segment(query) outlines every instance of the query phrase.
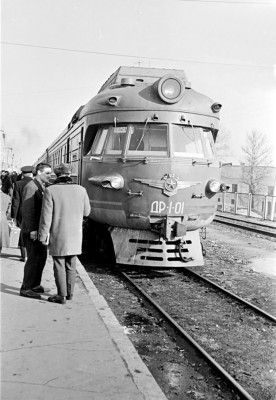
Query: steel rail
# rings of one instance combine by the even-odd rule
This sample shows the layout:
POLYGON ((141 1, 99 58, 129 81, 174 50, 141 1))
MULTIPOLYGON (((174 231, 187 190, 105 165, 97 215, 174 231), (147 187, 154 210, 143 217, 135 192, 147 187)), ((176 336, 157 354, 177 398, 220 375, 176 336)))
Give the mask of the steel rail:
POLYGON ((184 272, 188 271, 189 273, 190 274, 212 286, 231 297, 243 304, 249 307, 263 316, 273 321, 274 322, 276 322, 276 317, 270 314, 251 303, 235 294, 220 286, 199 274, 195 272, 189 268, 184 268, 184 272))
POLYGON ((242 223, 246 225, 244 226, 248 225, 252 227, 263 228, 271 229, 271 231, 275 231, 275 227, 274 226, 263 223, 258 223, 260 222, 250 220, 246 220, 229 216, 221 215, 215 215, 215 216, 214 220, 219 222, 232 223, 238 223, 236 224, 242 223))
POLYGON ((256 222, 252 222, 252 226, 250 226, 251 222, 221 216, 217 216, 214 218, 214 222, 216 222, 235 227, 246 230, 255 232, 256 233, 275 238, 276 236, 275 228, 268 226, 263 227, 269 229, 267 230, 262 230, 262 225, 258 225, 256 222), (259 227, 254 227, 257 226, 259 227))
POLYGON ((254 400, 252 396, 218 363, 190 336, 168 313, 164 310, 139 286, 125 273, 118 268, 117 269, 121 275, 122 274, 128 282, 135 287, 135 289, 145 297, 149 303, 153 305, 170 323, 197 351, 205 358, 212 367, 218 371, 229 384, 233 387, 236 392, 242 399, 249 400, 254 400))
POLYGON ((270 222, 267 220, 258 220, 256 217, 255 220, 250 220, 242 219, 243 215, 227 213, 221 213, 221 215, 218 211, 215 216, 215 218, 221 218, 226 220, 242 222, 250 224, 254 226, 254 225, 267 228, 275 229, 275 227, 270 224, 270 225, 266 222, 270 222))

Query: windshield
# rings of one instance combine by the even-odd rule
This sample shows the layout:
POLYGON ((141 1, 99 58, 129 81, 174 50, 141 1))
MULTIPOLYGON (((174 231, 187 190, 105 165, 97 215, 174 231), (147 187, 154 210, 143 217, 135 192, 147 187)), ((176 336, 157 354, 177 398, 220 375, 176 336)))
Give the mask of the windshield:
POLYGON ((172 125, 172 139, 173 155, 177 157, 208 158, 215 158, 214 145, 211 131, 209 130, 196 127, 176 125, 172 125))
POLYGON ((124 149, 125 143, 126 142, 127 126, 123 126, 119 127, 110 127, 109 130, 109 135, 106 146, 105 153, 106 154, 121 154, 124 149))
POLYGON ((131 124, 129 127, 129 133, 130 137, 127 152, 127 154, 132 155, 149 155, 166 156, 168 147, 167 140, 167 126, 159 124, 154 124, 137 125, 131 124))
POLYGON ((130 124, 116 127, 112 126, 99 127, 91 149, 88 153, 88 155, 99 155, 103 153, 107 155, 120 155, 125 154, 129 156, 142 156, 144 157, 148 155, 166 156, 168 151, 167 129, 167 125, 155 124, 146 124, 130 124))
MULTIPOLYGON (((102 126, 98 127, 97 133, 91 149, 87 154, 97 156, 104 155, 115 155, 131 157, 161 156, 165 157, 169 155, 168 124, 156 124, 146 123, 144 124, 128 124, 115 127, 113 126, 102 126)), ((170 129, 171 137, 171 154, 173 157, 192 158, 203 158, 214 159, 215 155, 214 144, 211 130, 202 128, 172 124, 170 129)))

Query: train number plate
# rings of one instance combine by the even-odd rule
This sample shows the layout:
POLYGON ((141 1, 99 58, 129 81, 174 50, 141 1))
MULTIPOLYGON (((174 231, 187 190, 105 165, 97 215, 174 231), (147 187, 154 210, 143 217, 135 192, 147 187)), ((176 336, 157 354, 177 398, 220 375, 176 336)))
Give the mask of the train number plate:
POLYGON ((165 202, 161 201, 155 201, 151 203, 151 208, 150 212, 154 214, 154 213, 159 214, 163 213, 167 214, 182 215, 184 212, 184 202, 172 202, 172 201, 167 204, 165 202))

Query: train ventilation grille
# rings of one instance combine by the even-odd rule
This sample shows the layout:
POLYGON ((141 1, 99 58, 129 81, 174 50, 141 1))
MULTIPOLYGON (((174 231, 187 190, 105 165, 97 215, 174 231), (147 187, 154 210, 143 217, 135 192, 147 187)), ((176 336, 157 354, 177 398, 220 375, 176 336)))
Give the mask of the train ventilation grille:
POLYGON ((163 243, 160 241, 149 240, 141 239, 129 239, 129 242, 132 243, 147 244, 160 245, 163 243))
MULTIPOLYGON (((159 241, 140 239, 135 239, 131 238, 133 239, 129 239, 129 243, 134 243, 144 245, 144 246, 137 247, 136 252, 136 257, 138 257, 142 260, 155 261, 182 261, 179 255, 178 245, 180 241, 159 241), (175 257, 169 257, 173 255, 174 253, 175 257)), ((188 256, 189 250, 189 246, 181 249, 181 253, 184 253, 184 256, 188 256)), ((188 240, 184 242, 184 246, 187 245, 192 245, 192 240, 188 240)))

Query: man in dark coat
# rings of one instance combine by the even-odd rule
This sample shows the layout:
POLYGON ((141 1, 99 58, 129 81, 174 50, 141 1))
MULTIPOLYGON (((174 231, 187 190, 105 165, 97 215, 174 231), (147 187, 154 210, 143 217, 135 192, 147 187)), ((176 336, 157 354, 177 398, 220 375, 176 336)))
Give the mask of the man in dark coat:
POLYGON ((17 180, 18 175, 16 171, 14 170, 11 175, 10 178, 12 182, 12 183, 14 187, 14 184, 17 180))
MULTIPOLYGON (((21 212, 22 198, 23 190, 27 183, 33 179, 33 166, 25 166, 21 168, 23 178, 19 181, 14 181, 14 188, 12 197, 11 216, 12 220, 15 220, 17 225, 21 228, 21 224, 22 220, 21 212)), ((23 239, 21 230, 20 236, 19 243, 21 254, 20 260, 26 262, 26 250, 24 246, 23 239)))
POLYGON ((39 239, 43 244, 47 245, 49 240, 49 253, 53 258, 55 279, 57 287, 57 295, 49 297, 48 301, 56 303, 65 304, 66 300, 71 300, 73 296, 76 272, 76 267, 77 255, 81 254, 82 250, 82 224, 84 216, 88 216, 91 210, 88 196, 85 188, 79 185, 74 183, 70 177, 70 168, 69 164, 61 164, 53 170, 57 176, 55 183, 46 189, 44 194, 42 208, 39 231, 39 239))
POLYGON ((13 185, 8 171, 2 170, 1 173, 1 183, 2 185, 1 190, 5 193, 11 196, 13 187, 13 185))
POLYGON ((21 213, 22 217, 21 226, 23 241, 27 251, 27 261, 24 268, 24 273, 23 282, 20 291, 21 296, 39 299, 41 298, 40 293, 44 293, 49 290, 41 286, 42 273, 47 259, 47 247, 41 244, 42 243, 38 240, 38 230, 44 191, 48 184, 51 176, 51 166, 46 163, 41 163, 36 166, 36 177, 25 185, 22 195, 22 200, 21 213))

